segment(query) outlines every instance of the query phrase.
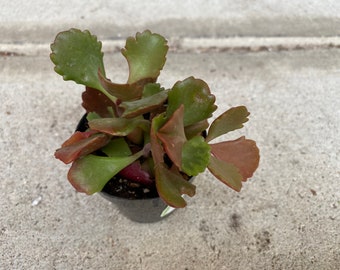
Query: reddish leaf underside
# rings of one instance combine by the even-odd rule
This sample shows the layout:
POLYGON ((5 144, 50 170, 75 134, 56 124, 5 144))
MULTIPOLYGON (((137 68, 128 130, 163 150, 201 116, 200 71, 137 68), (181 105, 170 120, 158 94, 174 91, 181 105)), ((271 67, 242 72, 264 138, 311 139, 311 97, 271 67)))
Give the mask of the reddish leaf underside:
POLYGON ((168 121, 159 129, 157 134, 158 138, 162 141, 164 148, 166 152, 170 158, 179 169, 182 165, 182 150, 183 146, 186 141, 186 136, 185 136, 183 120, 184 110, 184 105, 182 104, 172 115, 168 121))
POLYGON ((242 176, 242 181, 245 181, 252 176, 259 164, 259 160, 260 158, 259 154, 259 150, 256 145, 255 141, 247 139, 243 136, 238 139, 233 141, 228 141, 214 144, 210 144, 211 148, 211 154, 218 159, 228 163, 232 164, 238 168, 239 172, 242 176))
POLYGON ((164 116, 163 115, 159 115, 155 117, 154 117, 152 121, 151 129, 150 134, 150 139, 152 156, 156 165, 161 163, 164 162, 164 151, 160 141, 157 136, 157 132, 162 125, 164 124, 165 120, 164 116))
POLYGON ((68 164, 79 158, 79 157, 87 155, 99 149, 104 146, 109 142, 111 137, 105 134, 96 134, 86 137, 89 133, 87 132, 84 138, 79 140, 81 136, 80 132, 76 132, 73 136, 63 144, 62 148, 58 149, 55 153, 55 157, 62 161, 66 164, 68 164))
POLYGON ((185 207, 186 203, 184 199, 181 196, 181 194, 187 194, 192 197, 195 193, 195 186, 184 180, 182 176, 178 173, 172 172, 168 169, 164 163, 164 151, 160 141, 156 134, 160 127, 164 124, 165 120, 164 115, 160 115, 154 118, 153 118, 150 137, 151 143, 151 149, 154 162, 156 185, 156 187, 160 197, 169 205, 177 208, 181 207, 185 207))
POLYGON ((152 185, 154 182, 154 180, 152 180, 149 173, 143 170, 139 161, 136 161, 131 164, 120 171, 119 174, 121 176, 132 181, 140 183, 146 185, 152 185))
POLYGON ((92 135, 98 132, 94 131, 90 130, 90 131, 83 132, 77 131, 71 135, 71 137, 65 141, 62 145, 62 147, 65 147, 73 144, 84 139, 88 138, 92 135))
POLYGON ((112 116, 112 112, 107 108, 113 108, 114 111, 116 111, 115 107, 116 107, 115 103, 112 102, 108 97, 98 90, 93 88, 87 87, 86 86, 86 90, 83 92, 82 97, 83 102, 82 105, 88 113, 90 112, 94 112, 101 116, 102 117, 107 117, 112 116))
POLYGON ((153 82, 156 80, 152 78, 148 78, 142 79, 134 83, 130 84, 119 84, 112 82, 108 79, 103 76, 99 71, 98 73, 99 79, 101 84, 106 91, 110 94, 122 101, 134 100, 137 99, 141 98, 143 92, 144 86, 148 83, 153 82))

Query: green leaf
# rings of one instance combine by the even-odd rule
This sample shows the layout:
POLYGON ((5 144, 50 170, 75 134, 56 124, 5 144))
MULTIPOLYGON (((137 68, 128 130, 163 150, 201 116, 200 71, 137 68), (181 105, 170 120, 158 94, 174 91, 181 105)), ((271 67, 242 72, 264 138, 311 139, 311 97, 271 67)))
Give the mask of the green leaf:
POLYGON ((130 149, 127 143, 124 138, 118 138, 111 140, 106 146, 101 149, 107 156, 112 157, 124 157, 129 156, 132 154, 130 149))
POLYGON ((145 130, 149 129, 149 123, 148 121, 141 118, 126 119, 124 118, 102 118, 100 119, 95 119, 88 122, 89 126, 91 129, 115 136, 125 136, 131 133, 135 128, 140 127, 145 130))
POLYGON ((157 133, 157 137, 162 141, 164 148, 166 152, 172 161, 177 167, 181 169, 182 163, 182 149, 184 144, 187 140, 185 135, 183 121, 184 107, 182 104, 171 116, 169 120, 159 129, 157 133))
POLYGON ((207 144, 202 136, 196 136, 184 143, 182 151, 182 171, 191 176, 195 176, 205 170, 209 162, 210 154, 210 146, 207 144))
POLYGON ((240 191, 242 186, 242 177, 237 168, 237 167, 232 164, 228 163, 227 163, 212 156, 210 156, 210 162, 208 166, 209 171, 218 179, 236 191, 240 191))
POLYGON ((165 90, 151 96, 137 100, 133 101, 127 101, 120 103, 120 107, 124 109, 124 111, 122 115, 122 117, 130 118, 150 112, 163 105, 164 103, 167 99, 167 93, 165 90))
POLYGON ((102 90, 102 88, 98 78, 98 69, 105 75, 103 60, 103 54, 101 50, 102 46, 101 42, 97 41, 97 37, 93 35, 87 30, 83 31, 83 32, 77 29, 70 29, 70 30, 59 33, 51 47, 52 52, 50 57, 55 66, 55 70, 58 74, 62 75, 64 80, 72 80, 79 84, 82 84, 94 88, 102 90))
POLYGON ((203 80, 197 79, 193 77, 189 77, 183 81, 180 81, 175 84, 169 92, 167 114, 168 119, 176 110, 182 103, 184 106, 184 125, 186 126, 191 125, 206 119, 212 116, 212 113, 218 108, 214 104, 215 100, 215 96, 211 94, 208 86, 203 80))
POLYGON ((165 91, 165 89, 164 88, 159 85, 161 84, 155 83, 149 83, 145 85, 143 91, 143 95, 142 93, 143 98, 149 97, 159 93, 160 92, 165 91))
POLYGON ((193 137, 199 135, 203 135, 201 134, 206 132, 205 131, 209 126, 209 124, 207 120, 203 120, 203 121, 198 122, 192 125, 186 126, 185 129, 185 134, 187 138, 187 139, 191 139, 193 137))
POLYGON ((186 206, 186 201, 182 198, 181 194, 186 194, 191 197, 195 195, 195 186, 183 178, 179 172, 170 170, 163 164, 165 163, 159 163, 155 168, 156 180, 156 184, 157 190, 161 198, 169 205, 175 208, 182 208, 186 206))
POLYGON ((212 140, 219 136, 227 133, 234 130, 242 128, 244 123, 248 121, 249 112, 245 106, 238 106, 240 107, 235 107, 231 108, 222 114, 211 123, 208 134, 206 140, 207 142, 212 140))
POLYGON ((124 168, 135 161, 141 156, 143 152, 141 151, 129 157, 105 157, 93 155, 89 155, 79 159, 74 162, 71 167, 68 174, 68 178, 70 182, 74 187, 77 191, 85 193, 89 195, 101 191, 107 182, 115 175, 124 168))
POLYGON ((235 140, 231 141, 227 141, 214 144, 210 144, 211 152, 213 156, 226 163, 233 164, 238 170, 241 176, 241 180, 245 181, 252 176, 259 164, 259 160, 260 158, 259 154, 259 150, 256 145, 255 141, 247 139, 243 136, 235 140))
POLYGON ((88 122, 95 119, 100 119, 101 117, 100 115, 94 112, 89 112, 86 117, 87 121, 88 122))
POLYGON ((152 33, 148 30, 141 33, 137 33, 135 38, 133 37, 129 37, 126 42, 125 49, 122 49, 122 53, 127 60, 129 65, 129 74, 128 83, 131 84, 145 78, 152 78, 155 82, 161 71, 165 63, 166 59, 166 55, 168 50, 167 42, 164 37, 158 34, 152 33))

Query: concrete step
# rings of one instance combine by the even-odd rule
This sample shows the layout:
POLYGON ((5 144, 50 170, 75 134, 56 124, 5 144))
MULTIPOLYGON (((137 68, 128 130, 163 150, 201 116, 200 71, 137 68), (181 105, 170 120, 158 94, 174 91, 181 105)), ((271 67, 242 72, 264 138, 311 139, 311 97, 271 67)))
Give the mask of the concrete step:
POLYGON ((144 29, 149 29, 163 34, 169 38, 180 38, 184 37, 195 38, 205 37, 212 38, 221 38, 239 36, 262 37, 284 36, 303 37, 338 36, 340 20, 340 2, 336 0, 315 1, 303 0, 296 2, 286 2, 277 0, 269 1, 264 0, 256 1, 244 0, 236 1, 230 0, 224 1, 220 0, 206 1, 202 0, 192 1, 169 0, 159 1, 131 1, 117 0, 113 1, 105 0, 85 3, 81 0, 64 0, 52 2, 42 0, 30 1, 15 0, 5 2, 0 11, 0 37, 1 43, 47 43, 54 39, 55 33, 73 27, 91 30, 99 36, 101 40, 108 40, 124 38, 144 29))

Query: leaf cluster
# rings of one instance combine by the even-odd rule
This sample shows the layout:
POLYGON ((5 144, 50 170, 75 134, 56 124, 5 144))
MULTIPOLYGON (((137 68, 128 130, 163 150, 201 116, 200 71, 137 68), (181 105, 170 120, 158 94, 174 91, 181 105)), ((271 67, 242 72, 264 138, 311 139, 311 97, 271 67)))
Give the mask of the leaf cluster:
POLYGON ((168 46, 165 38, 148 30, 127 39, 125 47, 121 51, 128 63, 129 73, 126 84, 113 82, 106 77, 101 42, 88 31, 71 29, 57 35, 51 47, 52 52, 50 57, 55 66, 54 70, 64 78, 85 86, 85 91, 82 96, 83 104, 87 114, 88 129, 84 131, 77 131, 55 152, 55 157, 67 164, 72 164, 68 174, 69 181, 78 191, 90 194, 101 191, 108 181, 118 174, 130 180, 146 186, 155 185, 159 195, 171 207, 183 207, 187 204, 181 195, 186 194, 192 197, 195 193, 195 186, 187 180, 207 169, 218 179, 236 191, 240 191, 243 182, 252 176, 259 164, 259 151, 254 141, 242 137, 236 140, 212 143, 215 138, 242 127, 248 120, 249 113, 244 106, 234 107, 224 112, 209 125, 208 120, 216 109, 215 98, 205 81, 192 77, 178 81, 169 89, 164 88, 156 81, 165 63, 168 46))

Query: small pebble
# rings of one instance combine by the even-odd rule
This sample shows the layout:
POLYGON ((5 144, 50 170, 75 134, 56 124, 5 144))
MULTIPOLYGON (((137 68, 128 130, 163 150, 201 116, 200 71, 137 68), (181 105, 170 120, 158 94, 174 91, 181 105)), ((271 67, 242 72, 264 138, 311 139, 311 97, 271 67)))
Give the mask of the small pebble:
POLYGON ((42 198, 40 195, 38 198, 37 196, 37 198, 33 200, 31 205, 34 206, 36 206, 41 202, 42 198))

